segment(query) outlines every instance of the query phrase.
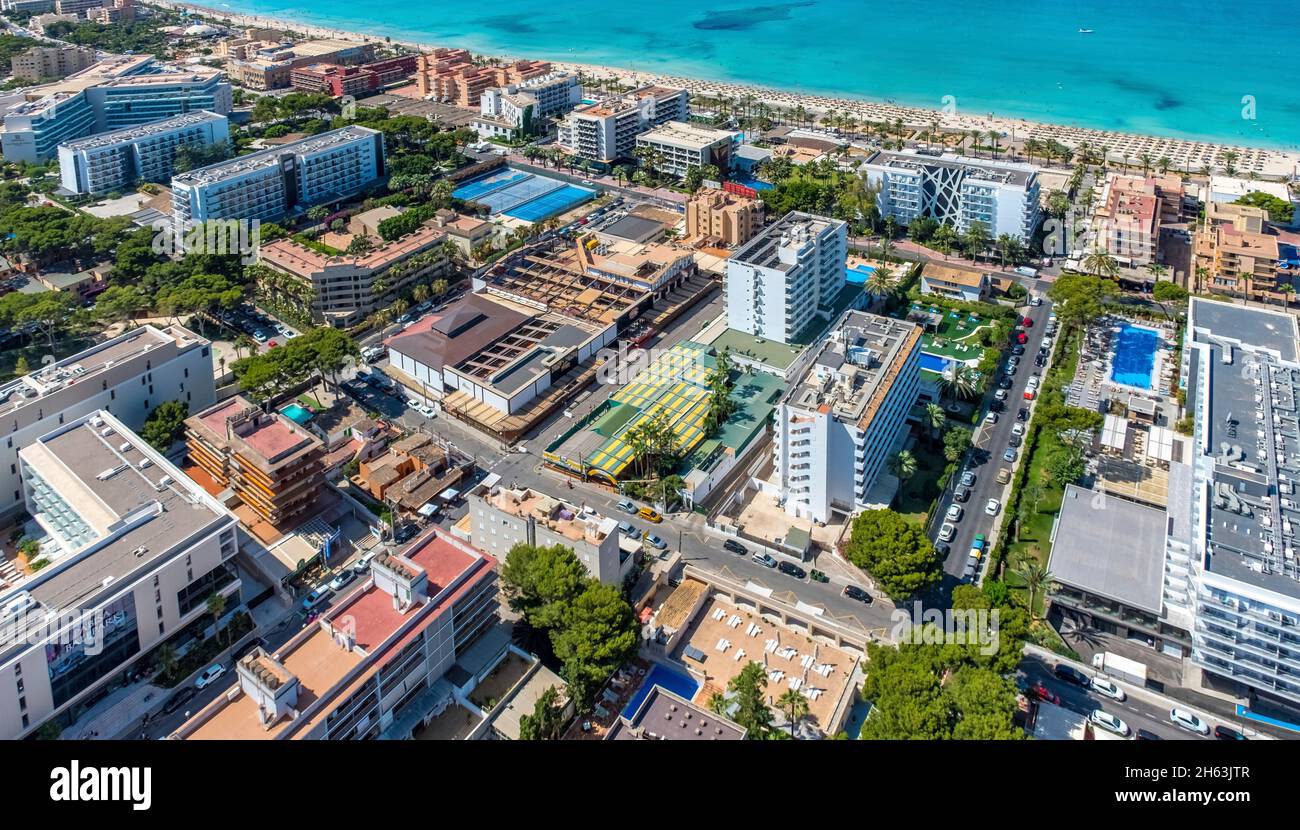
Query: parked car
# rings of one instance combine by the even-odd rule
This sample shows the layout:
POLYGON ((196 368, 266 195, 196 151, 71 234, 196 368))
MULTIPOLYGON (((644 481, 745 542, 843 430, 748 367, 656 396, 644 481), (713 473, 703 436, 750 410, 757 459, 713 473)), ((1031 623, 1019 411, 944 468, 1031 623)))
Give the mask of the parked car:
POLYGON ((1051 703, 1059 706, 1061 703, 1061 698, 1040 682, 1036 682, 1029 690, 1030 695, 1036 699, 1051 703))
POLYGON ((1045 366, 1047 361, 1045 357, 1040 355, 1035 358, 1035 365, 1040 368, 1045 366))
POLYGON ((1186 730, 1205 736, 1210 734, 1209 726, 1189 711, 1174 706, 1169 712, 1169 718, 1172 723, 1186 730))
POLYGON ((995 498, 990 498, 986 505, 985 511, 987 515, 996 516, 1000 510, 1001 505, 999 500, 995 498))
POLYGON ((1091 687, 1091 683, 1090 678, 1085 674, 1072 666, 1062 663, 1054 666, 1054 674, 1059 678, 1072 684, 1086 689, 1091 687))
POLYGON ((1036 396, 1036 391, 1033 389, 1027 389, 1023 395, 1023 399, 1030 401, 1034 400, 1036 396))
POLYGON ((329 585, 330 590, 336 592, 341 590, 353 581, 357 575, 352 569, 341 570, 330 582, 329 585))
POLYGON ((194 688, 200 690, 213 683, 225 674, 226 671, 224 666, 218 663, 211 666, 202 672, 196 680, 194 688))
POLYGON ((967 502, 970 498, 971 490, 965 487, 958 487, 954 493, 954 499, 956 502, 963 503, 967 502))
POLYGON ((951 546, 945 542, 935 542, 934 547, 935 551, 945 558, 951 553, 951 546))
POLYGON ((1031 328, 1034 324, 1033 320, 1029 317, 1026 316, 1021 319, 1020 324, 1026 328, 1031 328))
POLYGON ((177 711, 186 703, 196 696, 198 689, 193 686, 188 686, 176 692, 162 707, 163 714, 171 714, 177 711))
POLYGON ((1119 718, 1115 716, 1098 709, 1093 711, 1088 719, 1095 725, 1120 736, 1127 737, 1131 736, 1131 730, 1127 724, 1119 718))
POLYGON ((1009 447, 1017 448, 1021 445, 1022 441, 1020 435, 1013 434, 1008 437, 1008 443, 1009 447))
POLYGON ((962 473, 960 480, 960 485, 967 487, 973 487, 977 479, 976 473, 969 470, 967 470, 962 473))
POLYGON ((617 525, 621 533, 631 539, 640 539, 642 535, 641 531, 626 521, 622 521, 617 525))
POLYGON ((1024 423, 1018 423, 1013 424, 1011 432, 1014 435, 1019 436, 1023 436, 1025 432, 1025 427, 1024 423))
POLYGON ((1039 296, 1033 296, 1030 301, 1030 305, 1036 307, 1040 307, 1043 302, 1042 298, 1039 296))
POLYGON ((1020 407, 1017 413, 1017 420, 1023 422, 1027 421, 1030 413, 1029 409, 1026 407, 1020 407))
POLYGON ((372 552, 365 555, 354 564, 353 571, 359 576, 366 574, 370 568, 371 562, 378 552, 372 552))
POLYGON ((775 558, 768 554, 764 553, 756 553, 752 556, 752 560, 756 563, 769 568, 775 568, 777 565, 775 558))
POLYGON ((969 557, 963 571, 963 580, 972 581, 978 573, 980 561, 978 557, 969 557))
POLYGON ((1217 740, 1248 740, 1243 734, 1235 729, 1222 725, 1217 725, 1214 730, 1214 735, 1217 740))
POLYGON ((1012 387, 1013 383, 1012 379, 1008 376, 1003 376, 998 383, 1000 390, 1008 390, 1012 387))
POLYGON ((950 522, 960 522, 964 512, 962 507, 958 504, 951 504, 948 508, 945 515, 946 519, 950 522))
POLYGON ((1015 462, 1017 455, 1016 449, 1009 447, 1003 454, 1002 459, 1007 462, 1015 462))
POLYGON ((986 415, 984 419, 984 424, 996 424, 998 421, 998 414, 990 410, 986 415))
POLYGON ((1027 334, 1023 331, 1016 334, 1016 342, 1020 344, 1024 344, 1027 342, 1028 338, 1027 334))
POLYGON ((778 570, 785 574, 801 580, 806 577, 806 572, 801 568, 789 562, 782 561, 778 565, 778 570))
POLYGON ((313 589, 302 601, 302 608, 306 611, 310 611, 323 602, 333 593, 327 584, 322 584, 313 589))
POLYGON ((1137 740, 1161 740, 1160 736, 1155 733, 1148 731, 1149 730, 1139 728, 1133 737, 1137 740))
POLYGON ((1006 468, 1004 468, 999 470, 995 479, 998 484, 1003 485, 1009 483, 1012 477, 1012 471, 1006 468))
POLYGON ((430 406, 426 404, 423 404, 415 408, 424 418, 432 418, 436 416, 436 411, 430 406))
POLYGON ((999 413, 1005 410, 1004 396, 1001 398, 996 397, 989 401, 989 410, 992 412, 999 413))
POLYGON ((999 401, 1005 401, 1008 397, 1008 391, 1004 389, 1000 389, 995 392, 995 399, 999 401))
POLYGON ((660 538, 652 534, 646 534, 644 538, 645 543, 658 550, 664 550, 667 548, 667 544, 660 538))
POLYGON ((653 523, 661 523, 663 520, 663 516, 652 508, 648 507, 641 507, 637 512, 637 516, 653 523))
POLYGON ((950 542, 956 534, 956 527, 950 523, 946 522, 941 526, 938 535, 939 540, 945 542, 950 542))
POLYGON ((626 513, 635 515, 637 512, 637 508, 635 504, 629 500, 624 499, 617 502, 617 508, 626 513))
POLYGON ((1022 344, 1017 344, 1013 346, 1011 351, 1013 356, 1022 356, 1025 352, 1025 348, 1022 344))
POLYGON ((871 604, 872 600, 871 596, 864 590, 854 585, 846 585, 842 592, 844 596, 867 604, 871 604))
POLYGON ((1107 678, 1099 677, 1095 677, 1091 679, 1091 686, 1092 690, 1104 696, 1120 702, 1126 700, 1127 694, 1113 682, 1107 678))
POLYGON ((748 552, 747 548, 735 540, 728 539, 723 542, 723 549, 742 556, 747 554, 748 552))

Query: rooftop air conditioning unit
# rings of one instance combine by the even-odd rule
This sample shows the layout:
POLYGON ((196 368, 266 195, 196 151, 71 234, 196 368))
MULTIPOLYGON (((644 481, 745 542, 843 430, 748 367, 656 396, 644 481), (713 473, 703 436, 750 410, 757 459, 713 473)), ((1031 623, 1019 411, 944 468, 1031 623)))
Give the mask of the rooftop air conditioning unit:
POLYGON ((111 436, 115 431, 110 427, 105 427, 100 431, 100 435, 104 437, 111 436))
POLYGON ((139 462, 138 466, 141 470, 147 468, 153 464, 152 460, 148 458, 144 458, 139 462))
POLYGON ((104 424, 104 420, 99 416, 97 415, 92 417, 90 420, 91 425, 96 428, 102 427, 104 424))
POLYGON ((132 449, 132 444, 129 442, 123 442, 118 448, 120 452, 126 453, 132 449))
POLYGON ((172 484, 173 480, 169 475, 165 475, 160 478, 159 483, 159 487, 166 487, 172 484))

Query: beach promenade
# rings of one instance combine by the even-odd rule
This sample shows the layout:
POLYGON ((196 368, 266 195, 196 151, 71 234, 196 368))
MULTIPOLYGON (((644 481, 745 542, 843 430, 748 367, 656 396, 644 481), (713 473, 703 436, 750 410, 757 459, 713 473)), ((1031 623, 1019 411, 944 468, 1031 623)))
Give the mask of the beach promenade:
MULTIPOLYGON (((1074 127, 971 113, 949 112, 855 99, 793 92, 766 87, 636 71, 623 68, 553 60, 554 65, 593 78, 614 80, 624 85, 654 84, 684 88, 696 96, 741 100, 747 98, 786 111, 801 107, 818 116, 832 111, 849 115, 861 122, 900 122, 912 128, 927 128, 936 122, 943 132, 996 132, 1001 140, 1020 141, 1031 138, 1041 141, 1054 140, 1074 150, 1086 142, 1096 151, 1105 150, 1110 162, 1137 165, 1144 154, 1155 160, 1169 158, 1172 169, 1192 173, 1225 168, 1224 153, 1235 153, 1233 164, 1237 175, 1286 180, 1296 177, 1300 162, 1300 154, 1262 148, 1074 127)), ((314 37, 376 42, 390 39, 279 18, 242 13, 174 0, 150 0, 160 6, 187 10, 216 21, 229 21, 234 25, 283 29, 314 37)), ((391 42, 422 52, 444 45, 392 38, 391 42)), ((494 55, 502 60, 521 57, 494 55)))

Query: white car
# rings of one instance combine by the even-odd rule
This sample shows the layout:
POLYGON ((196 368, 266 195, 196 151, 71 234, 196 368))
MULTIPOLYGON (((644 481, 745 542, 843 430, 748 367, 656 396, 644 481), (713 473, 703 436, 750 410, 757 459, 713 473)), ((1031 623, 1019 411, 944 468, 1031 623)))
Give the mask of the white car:
POLYGON ((1088 719, 1095 725, 1113 733, 1125 737, 1129 737, 1131 733, 1130 727, 1117 717, 1099 709, 1093 711, 1088 719))
POLYGON ((995 393, 995 398, 1001 401, 1005 401, 1009 396, 1008 390, 1002 389, 998 389, 995 393))
POLYGON ((211 684, 224 675, 226 670, 222 664, 214 664, 204 671, 196 680, 195 687, 200 690, 211 684))
POLYGON ((1025 431, 1024 423, 1018 422, 1013 425, 1012 430, 1012 434, 1018 436, 1023 436, 1025 431))
POLYGON ((1174 706, 1169 712, 1169 718, 1172 723, 1186 730, 1206 736, 1210 735, 1210 730, 1209 726, 1189 711, 1174 706))
POLYGON ((407 397, 406 402, 408 407, 414 409, 419 407, 421 403, 419 400, 413 397, 407 397))
POLYGON ((987 515, 996 516, 1000 510, 1000 501, 994 497, 988 500, 985 511, 987 515))
POLYGON ((996 424, 998 421, 998 413, 990 411, 986 415, 984 421, 985 424, 996 424))
POLYGON ((415 408, 421 415, 427 418, 434 418, 437 412, 431 407, 426 404, 423 404, 415 408))
POLYGON ((1102 677, 1094 677, 1091 681, 1091 686, 1092 690, 1104 696, 1120 702, 1126 701, 1127 694, 1113 682, 1106 678, 1102 677))
POLYGON ((954 538, 956 532, 956 528, 953 524, 945 522, 941 527, 938 534, 939 541, 948 542, 954 538))
POLYGON ((947 510, 945 516, 949 522, 959 522, 963 515, 963 508, 958 504, 951 504, 947 510))

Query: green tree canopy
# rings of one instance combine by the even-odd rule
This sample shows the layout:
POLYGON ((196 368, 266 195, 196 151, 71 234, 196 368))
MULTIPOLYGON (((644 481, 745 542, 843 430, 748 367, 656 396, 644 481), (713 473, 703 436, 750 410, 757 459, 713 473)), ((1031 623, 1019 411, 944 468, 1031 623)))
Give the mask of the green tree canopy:
POLYGON ((188 415, 188 406, 184 401, 170 400, 157 405, 149 414, 141 430, 141 435, 152 447, 165 453, 184 432, 184 422, 188 415))
POLYGON ((896 513, 886 510, 865 510, 854 519, 849 541, 845 544, 845 555, 854 564, 868 571, 880 586, 892 599, 902 599, 924 590, 936 583, 941 575, 939 556, 921 527, 907 521, 896 513))

